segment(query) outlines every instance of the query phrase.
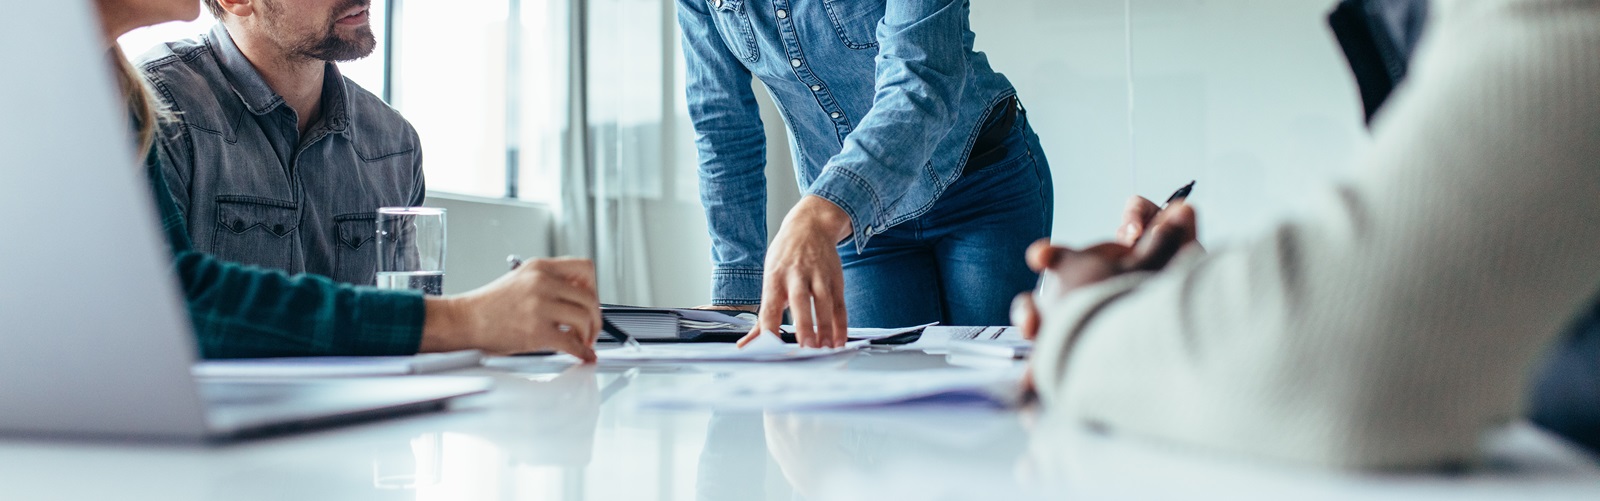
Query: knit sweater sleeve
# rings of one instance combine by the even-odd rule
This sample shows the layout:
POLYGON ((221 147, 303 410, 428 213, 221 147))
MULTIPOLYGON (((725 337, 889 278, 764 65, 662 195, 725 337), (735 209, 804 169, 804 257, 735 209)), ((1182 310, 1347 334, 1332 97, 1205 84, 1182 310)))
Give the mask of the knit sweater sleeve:
POLYGON ((1441 3, 1409 79, 1375 125, 1375 144, 1346 181, 1324 190, 1315 211, 1280 224, 1266 234, 1202 257, 1190 256, 1159 275, 1126 277, 1075 292, 1045 307, 1044 326, 1034 360, 1036 380, 1050 420, 1099 425, 1118 433, 1279 459, 1349 467, 1410 467, 1475 459, 1480 432, 1518 416, 1533 361, 1600 286, 1600 159, 1600 1, 1456 0, 1441 3))

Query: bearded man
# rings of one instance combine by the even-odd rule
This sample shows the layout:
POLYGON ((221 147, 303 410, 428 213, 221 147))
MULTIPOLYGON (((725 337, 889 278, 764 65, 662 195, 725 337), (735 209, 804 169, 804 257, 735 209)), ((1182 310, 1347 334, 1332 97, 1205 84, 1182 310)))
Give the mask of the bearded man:
POLYGON ((172 117, 160 138, 161 154, 166 156, 164 175, 196 249, 220 258, 289 272, 322 274, 344 283, 374 284, 376 268, 374 213, 381 206, 421 206, 425 193, 419 139, 412 125, 379 98, 342 76, 335 62, 359 59, 372 53, 376 43, 369 21, 369 0, 206 0, 206 5, 220 22, 199 38, 163 44, 141 57, 140 66, 172 117))

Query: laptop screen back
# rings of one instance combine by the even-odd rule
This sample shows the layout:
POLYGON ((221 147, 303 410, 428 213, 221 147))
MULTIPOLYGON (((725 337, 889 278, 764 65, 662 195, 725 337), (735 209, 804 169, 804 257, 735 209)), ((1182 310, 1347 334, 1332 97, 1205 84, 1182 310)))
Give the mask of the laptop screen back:
POLYGON ((154 210, 141 159, 132 151, 128 119, 111 79, 109 54, 90 0, 7 2, 0 18, 0 68, 11 68, 0 82, 0 403, 0 433, 17 434, 201 437, 205 432, 204 417, 189 369, 197 351, 154 210))

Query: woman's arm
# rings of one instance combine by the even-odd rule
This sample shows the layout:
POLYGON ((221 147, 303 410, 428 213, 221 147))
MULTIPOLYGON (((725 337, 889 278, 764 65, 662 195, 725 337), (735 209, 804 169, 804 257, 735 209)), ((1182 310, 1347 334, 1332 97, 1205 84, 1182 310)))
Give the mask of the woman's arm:
POLYGON ((879 51, 873 107, 846 138, 842 151, 831 159, 810 187, 808 194, 819 196, 840 207, 850 218, 852 232, 861 243, 869 238, 868 228, 881 227, 891 218, 890 209, 914 184, 923 182, 923 168, 940 142, 955 126, 957 108, 962 96, 970 64, 964 36, 969 30, 969 11, 964 0, 891 0, 886 3, 885 16, 878 32, 879 51))
POLYGON ((712 257, 715 267, 712 288, 713 305, 751 305, 759 303, 767 237, 766 221, 765 132, 752 86, 752 75, 727 48, 712 19, 713 14, 705 0, 678 0, 678 18, 683 34, 682 44, 687 68, 686 92, 690 117, 697 133, 701 197, 713 242, 712 257))
POLYGON ((1480 431, 1518 416, 1531 366, 1540 352, 1588 301, 1600 283, 1600 223, 1600 67, 1600 8, 1592 3, 1534 3, 1528 0, 1447 3, 1414 66, 1411 80, 1377 124, 1374 147, 1349 181, 1329 190, 1314 215, 1288 221, 1256 241, 1179 263, 1158 275, 1125 277, 1084 289, 1044 306, 1044 325, 1034 360, 1037 384, 1053 419, 1099 424, 1119 432, 1278 458, 1353 467, 1417 466, 1473 459, 1480 431))

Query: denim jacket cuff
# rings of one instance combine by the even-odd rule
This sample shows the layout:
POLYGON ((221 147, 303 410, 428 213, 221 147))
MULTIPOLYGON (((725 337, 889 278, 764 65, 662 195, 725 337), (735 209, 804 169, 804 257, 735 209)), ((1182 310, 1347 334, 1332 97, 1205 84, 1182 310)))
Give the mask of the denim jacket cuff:
POLYGON ((718 306, 737 306, 760 304, 763 276, 763 271, 759 269, 716 269, 714 273, 712 283, 712 304, 718 306))
POLYGON ((850 217, 852 228, 852 239, 858 251, 863 250, 868 240, 888 228, 880 222, 884 217, 885 207, 878 193, 868 181, 859 175, 845 168, 830 164, 811 185, 809 194, 823 198, 837 205, 850 217))

